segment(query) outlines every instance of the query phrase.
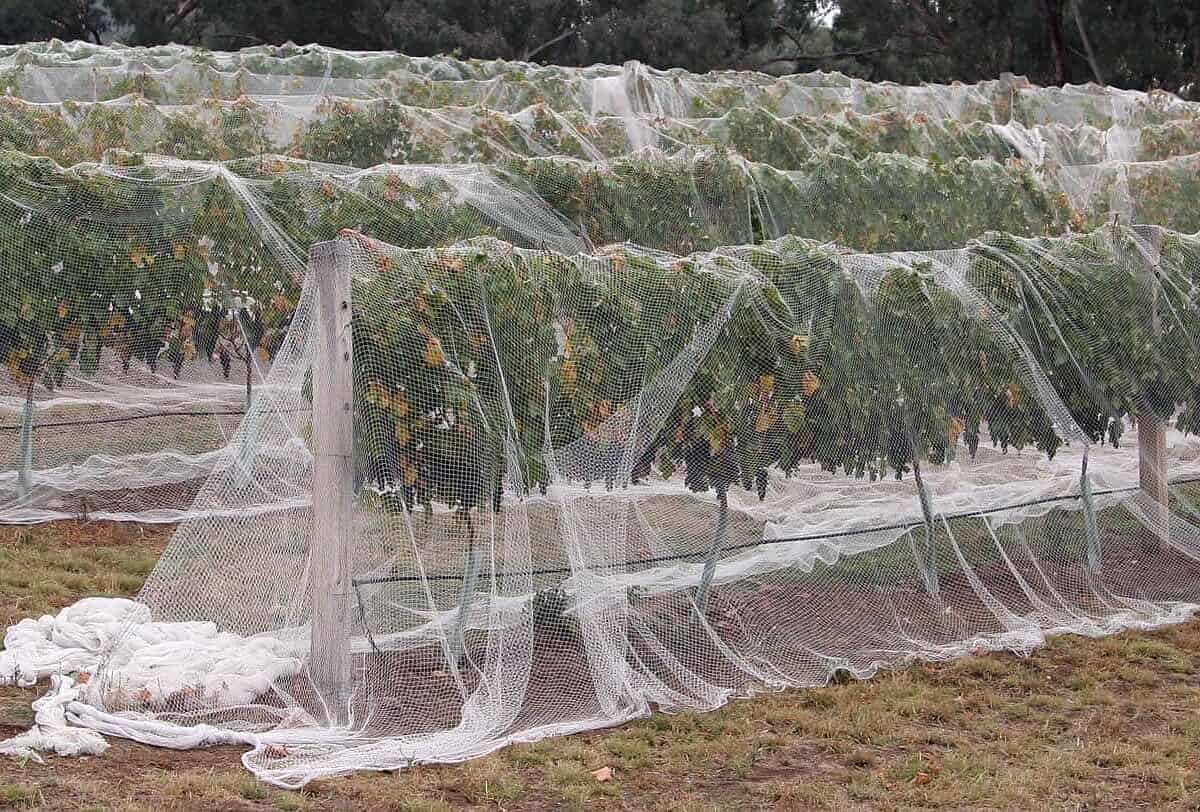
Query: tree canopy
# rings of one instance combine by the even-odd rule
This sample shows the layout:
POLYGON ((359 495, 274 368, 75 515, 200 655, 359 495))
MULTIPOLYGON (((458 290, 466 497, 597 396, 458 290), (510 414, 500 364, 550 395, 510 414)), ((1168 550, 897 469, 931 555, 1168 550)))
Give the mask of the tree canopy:
POLYGON ((830 68, 866 78, 899 82, 973 80, 1009 72, 1026 75, 1039 84, 1091 81, 1138 89, 1161 87, 1195 98, 1200 92, 1200 7, 1188 0, 638 0, 266 0, 251 4, 236 0, 10 0, 0 10, 0 43, 52 38, 149 44, 176 42, 226 49, 264 43, 313 42, 352 49, 395 49, 414 55, 454 53, 469 57, 521 59, 560 64, 619 63, 633 58, 660 67, 682 67, 698 71, 720 68, 757 68, 776 72, 830 68))

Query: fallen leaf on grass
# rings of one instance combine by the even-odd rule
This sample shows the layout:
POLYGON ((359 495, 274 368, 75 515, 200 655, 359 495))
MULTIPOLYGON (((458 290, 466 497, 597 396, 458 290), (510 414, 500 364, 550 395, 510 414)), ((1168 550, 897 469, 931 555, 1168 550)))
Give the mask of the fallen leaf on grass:
POLYGON ((598 782, 606 782, 613 779, 613 771, 610 767, 606 766, 593 771, 591 774, 598 782))
POLYGON ((911 781, 918 785, 924 785, 930 783, 931 779, 930 774, 925 772, 918 772, 911 781))

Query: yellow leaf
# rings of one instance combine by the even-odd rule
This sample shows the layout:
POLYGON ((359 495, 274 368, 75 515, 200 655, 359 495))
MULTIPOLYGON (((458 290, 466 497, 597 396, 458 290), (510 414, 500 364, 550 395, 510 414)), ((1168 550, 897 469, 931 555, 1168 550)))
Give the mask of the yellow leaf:
POLYGON ((140 268, 152 265, 154 261, 154 257, 145 246, 134 246, 129 255, 132 263, 140 268))
POLYGON ((58 303, 57 310, 57 314, 59 319, 65 318, 69 311, 69 306, 66 300, 63 300, 58 303))
POLYGON ((723 425, 714 427, 708 436, 710 447, 710 453, 714 456, 720 453, 726 447, 727 431, 723 425))
POLYGON ((260 362, 265 363, 270 363, 270 354, 268 350, 264 347, 260 347, 256 350, 256 354, 260 362))
POLYGON ((14 351, 10 353, 8 360, 8 369, 11 377, 16 384, 23 385, 27 378, 22 371, 20 366, 22 358, 21 351, 14 351))
POLYGON ((445 354, 439 339, 436 337, 431 337, 427 340, 427 344, 423 356, 425 361, 429 366, 434 367, 442 366, 445 361, 445 354))
POLYGON ((404 471, 404 483, 408 486, 413 486, 416 482, 418 478, 418 472, 416 467, 406 464, 404 471))
POLYGON ((755 424, 755 430, 760 433, 766 432, 776 420, 773 411, 763 410, 758 413, 755 424))
POLYGON ((174 244, 173 252, 174 258, 178 261, 184 260, 186 253, 186 245, 179 243, 174 244))
POLYGON ((394 432, 396 440, 401 447, 407 445, 411 435, 407 426, 402 423, 396 423, 394 432))
POLYGON ((564 388, 569 392, 574 390, 577 378, 577 370, 574 362, 569 360, 563 362, 560 368, 562 376, 564 388))
POLYGON ((953 417, 951 421, 951 426, 949 432, 949 438, 951 442, 956 442, 965 429, 965 421, 960 417, 953 417))
POLYGON ((368 403, 380 405, 386 408, 387 393, 382 384, 378 381, 373 380, 368 382, 367 391, 365 398, 368 403))
POLYGON ((812 397, 821 388, 821 382, 818 376, 810 371, 806 371, 803 375, 801 381, 802 390, 806 396, 812 397))
POLYGON ((403 418, 409 414, 410 408, 407 398, 402 391, 390 397, 390 405, 393 411, 398 417, 403 418))

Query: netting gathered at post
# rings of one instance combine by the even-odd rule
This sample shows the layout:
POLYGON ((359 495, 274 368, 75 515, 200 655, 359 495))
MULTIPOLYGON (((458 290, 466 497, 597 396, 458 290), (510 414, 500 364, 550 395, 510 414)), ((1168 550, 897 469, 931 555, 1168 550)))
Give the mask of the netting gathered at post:
MULTIPOLYGON (((1200 605, 1200 253, 1196 106, 1171 96, 1090 87, 1037 88, 1020 79, 908 88, 822 73, 778 78, 732 71, 703 76, 630 64, 576 69, 288 47, 223 54, 49 43, 0 49, 0 282, 0 449, 14 464, 0 475, 0 520, 26 523, 78 516, 179 523, 137 600, 92 599, 9 630, 0 678, 26 685, 54 674, 56 701, 76 727, 176 747, 242 742, 248 768, 281 787, 349 771, 462 760, 516 742, 616 724, 655 710, 713 709, 732 697, 989 649, 1030 650, 1055 633, 1102 634, 1184 620, 1200 605), (71 646, 62 628, 93 630, 100 646, 71 646)), ((50 734, 4 747, 25 754, 52 741, 50 734)))

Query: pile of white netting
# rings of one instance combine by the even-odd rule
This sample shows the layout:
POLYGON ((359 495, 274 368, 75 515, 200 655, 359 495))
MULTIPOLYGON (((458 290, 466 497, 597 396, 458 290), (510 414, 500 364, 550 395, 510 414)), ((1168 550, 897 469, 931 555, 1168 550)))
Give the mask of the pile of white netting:
POLYGON ((572 68, 288 47, 227 53, 49 43, 0 48, 0 428, 0 521, 20 524, 76 517, 179 523, 175 536, 136 600, 93 598, 7 631, 0 682, 53 681, 30 733, 0 744, 0 753, 100 753, 105 733, 171 747, 246 743, 245 764, 266 781, 293 787, 323 775, 469 758, 512 742, 610 725, 651 711, 714 708, 734 696, 987 648, 1027 651, 1052 633, 1103 634, 1188 618, 1200 598, 1200 107, 1169 96, 1096 87, 1038 88, 1015 76, 971 85, 893 86, 832 75, 688 74, 636 65, 572 68))

